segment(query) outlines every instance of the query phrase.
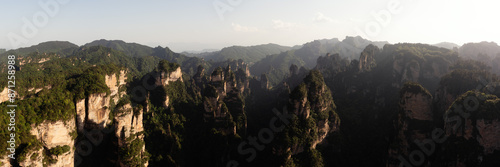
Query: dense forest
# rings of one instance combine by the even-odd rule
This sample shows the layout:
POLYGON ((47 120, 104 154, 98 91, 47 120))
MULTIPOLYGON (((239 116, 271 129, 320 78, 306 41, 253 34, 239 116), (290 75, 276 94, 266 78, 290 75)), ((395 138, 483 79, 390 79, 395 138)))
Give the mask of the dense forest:
MULTIPOLYGON (((434 45, 405 43, 392 44, 367 40, 360 37, 348 37, 341 41, 337 39, 319 40, 292 47, 270 44, 247 47, 234 46, 207 53, 175 53, 167 47, 153 47, 121 41, 97 40, 81 46, 68 42, 54 41, 14 50, 0 50, 1 78, 7 78, 7 55, 15 55, 16 102, 7 102, 7 80, 0 80, 2 108, 16 104, 15 159, 8 158, 8 151, 0 152, 0 166, 287 166, 500 166, 500 77, 500 47, 495 42, 469 43, 462 46, 444 43, 434 45)), ((9 114, 0 114, 0 139, 8 142, 11 133, 8 129, 9 114)), ((0 148, 8 148, 10 143, 2 142, 0 148)))

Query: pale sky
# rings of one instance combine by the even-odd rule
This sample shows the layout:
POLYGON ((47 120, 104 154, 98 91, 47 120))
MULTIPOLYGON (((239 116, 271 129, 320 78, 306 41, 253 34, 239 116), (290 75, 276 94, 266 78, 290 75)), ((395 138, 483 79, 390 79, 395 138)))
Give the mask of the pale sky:
POLYGON ((217 49, 228 46, 237 45, 245 46, 272 43, 289 46, 298 45, 317 39, 345 38, 345 36, 358 36, 377 41, 423 43, 453 42, 460 45, 469 42, 492 41, 500 44, 500 1, 488 0, 469 0, 465 1, 455 0, 342 0, 189 0, 146 1, 128 0, 55 0, 43 0, 25 1, 3 0, 0 9, 1 34, 0 47, 9 49, 29 46, 48 41, 67 41, 80 45, 99 39, 120 40, 154 46, 166 46, 177 52, 188 50, 217 49), (57 4, 56 7, 50 4, 47 11, 42 3, 57 4), (26 27, 35 27, 35 32, 26 27))

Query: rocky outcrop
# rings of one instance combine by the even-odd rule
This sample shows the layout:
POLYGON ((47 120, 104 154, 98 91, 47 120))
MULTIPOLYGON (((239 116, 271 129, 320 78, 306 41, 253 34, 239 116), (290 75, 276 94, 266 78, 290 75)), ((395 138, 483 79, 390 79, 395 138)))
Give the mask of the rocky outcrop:
POLYGON ((414 141, 421 141, 432 138, 431 131, 433 128, 432 96, 427 90, 417 83, 407 83, 400 89, 400 97, 398 118, 395 125, 397 133, 388 150, 389 160, 386 166, 400 166, 399 159, 401 157, 408 157, 412 150, 417 150, 418 148, 414 141))
POLYGON ((442 155, 442 159, 448 160, 443 163, 446 164, 455 164, 460 162, 469 166, 481 166, 485 164, 492 164, 492 162, 497 162, 500 149, 500 116, 498 107, 500 103, 500 99, 493 95, 488 95, 478 92, 469 91, 458 98, 457 99, 446 113, 445 118, 445 131, 448 137, 444 144, 443 149, 446 153, 442 155), (476 101, 473 103, 467 103, 465 102, 476 101))
POLYGON ((75 119, 71 119, 67 121, 50 122, 46 121, 36 126, 33 125, 30 133, 36 137, 38 141, 42 142, 42 147, 34 150, 26 154, 25 156, 27 160, 19 163, 22 166, 44 166, 46 165, 56 167, 70 167, 74 166, 74 147, 76 134, 75 119), (57 147, 64 147, 64 146, 68 147, 69 145, 69 149, 59 155, 55 155, 41 156, 48 151, 57 147), (56 160, 56 162, 52 164, 44 164, 43 162, 44 158, 50 158, 56 160), (33 156, 34 154, 39 156, 33 156))
POLYGON ((127 73, 124 69, 115 74, 105 75, 105 84, 109 89, 111 93, 98 93, 90 95, 84 99, 80 99, 75 102, 76 107, 76 116, 78 131, 82 132, 83 128, 87 128, 91 129, 96 128, 103 128, 107 126, 112 120, 109 120, 110 108, 111 107, 110 102, 114 104, 118 103, 119 99, 126 93, 120 90, 121 87, 125 86, 126 82, 125 82, 127 73))
POLYGON ((335 111, 335 105, 330 90, 324 82, 323 76, 316 70, 312 70, 306 77, 302 83, 291 92, 289 100, 289 106, 288 108, 292 110, 291 112, 298 116, 300 121, 306 122, 312 120, 316 124, 312 127, 301 127, 298 125, 290 125, 293 126, 299 126, 298 128, 304 128, 305 134, 301 134, 298 138, 305 138, 308 136, 313 136, 310 143, 300 143, 296 146, 290 147, 291 151, 295 154, 303 152, 299 150, 306 150, 310 148, 303 148, 308 145, 314 150, 318 144, 323 143, 324 139, 331 133, 337 130, 340 125, 340 120, 335 111))
POLYGON ((59 55, 50 54, 44 53, 37 53, 37 57, 39 58, 28 57, 30 56, 21 57, 23 56, 18 56, 18 61, 20 66, 31 63, 43 63, 49 61, 53 58, 55 57, 59 57, 59 55))
POLYGON ((34 91, 35 94, 43 90, 44 89, 49 89, 49 91, 52 87, 53 86, 49 85, 41 88, 35 88, 37 89, 33 88, 29 88, 28 91, 30 92, 34 91))
POLYGON ((183 81, 182 76, 182 72, 180 67, 179 67, 174 71, 169 73, 161 72, 161 82, 163 86, 168 85, 169 82, 174 82, 178 80, 183 81))
POLYGON ((83 131, 85 123, 86 115, 86 101, 85 99, 81 99, 81 100, 76 101, 76 113, 77 129, 79 132, 83 131))
POLYGON ((329 53, 324 56, 320 56, 317 60, 317 64, 315 68, 315 69, 320 71, 324 76, 328 76, 332 77, 341 72, 343 72, 347 70, 350 64, 349 60, 345 59, 347 58, 342 58, 338 53, 332 54, 329 53))
POLYGON ((205 112, 204 113, 204 117, 206 121, 213 120, 217 120, 225 118, 228 112, 226 107, 223 110, 222 104, 219 100, 219 99, 218 95, 217 97, 208 97, 205 99, 203 104, 205 112))
POLYGON ((224 76, 225 78, 223 71, 221 67, 219 67, 215 69, 212 73, 210 77, 210 81, 213 82, 217 82, 224 81, 224 76))
POLYGON ((477 140, 478 140, 480 146, 481 145, 484 149, 484 153, 486 154, 490 154, 494 152, 496 150, 500 150, 500 120, 498 119, 494 120, 490 120, 480 119, 481 120, 477 120, 475 129, 476 128, 479 133, 477 140))
POLYGON ((432 97, 429 93, 424 91, 420 92, 411 92, 407 91, 402 94, 400 105, 401 108, 404 112, 404 116, 410 119, 419 120, 432 121, 433 119, 432 106, 432 97))
POLYGON ((8 93, 8 88, 6 87, 4 88, 3 89, 1 93, 0 91, 0 103, 2 103, 9 100, 8 94, 9 92, 8 93))
POLYGON ((441 119, 444 117, 445 113, 452 105, 455 100, 464 93, 470 90, 474 90, 474 89, 483 91, 489 94, 495 94, 495 85, 496 81, 489 72, 476 70, 476 71, 467 70, 459 69, 460 70, 455 70, 450 73, 443 76, 441 80, 438 88, 435 94, 434 103, 436 103, 436 107, 438 110, 437 116, 441 119))
POLYGON ((230 68, 228 69, 232 69, 231 68, 235 71, 241 70, 245 76, 245 77, 249 77, 250 76, 249 65, 246 63, 241 59, 238 60, 230 61, 228 65, 230 68))
POLYGON ((86 115, 86 121, 85 125, 86 127, 91 129, 96 128, 104 128, 110 122, 109 117, 109 112, 110 112, 108 108, 110 107, 109 103, 110 97, 105 93, 97 93, 99 94, 94 94, 90 95, 86 101, 87 110, 86 115))
POLYGON ((105 82, 106 84, 110 90, 110 98, 111 96, 116 103, 121 95, 120 93, 124 93, 119 91, 120 87, 125 86, 125 80, 127 79, 126 74, 128 73, 124 70, 121 70, 120 72, 116 74, 106 75, 105 78, 105 82))
POLYGON ((126 104, 118 110, 121 112, 117 114, 115 118, 116 123, 115 126, 116 131, 115 134, 116 136, 119 140, 119 146, 122 146, 126 139, 130 137, 132 135, 130 134, 135 134, 141 132, 143 132, 142 115, 142 110, 137 110, 137 115, 135 115, 130 104, 126 104))
POLYGON ((246 134, 246 126, 247 126, 245 109, 244 103, 240 96, 244 92, 249 88, 249 81, 246 74, 239 69, 236 73, 232 71, 230 64, 225 69, 219 67, 214 70, 210 78, 210 82, 201 84, 204 88, 203 92, 204 122, 214 122, 218 124, 216 129, 227 134, 238 134, 242 135, 246 134), (230 126, 218 126, 225 124, 230 126))
MULTIPOLYGON (((116 114, 114 118, 115 123, 114 125, 115 131, 115 135, 118 140, 116 142, 119 149, 121 150, 138 149, 134 147, 139 147, 139 150, 126 151, 129 152, 133 152, 134 156, 142 159, 146 158, 144 154, 145 152, 145 145, 139 146, 135 146, 132 141, 138 140, 143 141, 144 137, 143 130, 144 132, 143 123, 143 108, 137 108, 133 109, 131 104, 124 104, 123 106, 119 106, 115 109, 114 113, 116 114)), ((127 164, 131 159, 127 158, 129 155, 123 155, 120 151, 119 156, 117 163, 118 166, 128 166, 127 164)), ((144 166, 148 165, 147 161, 144 166)))
POLYGON ((410 81, 413 82, 418 82, 420 77, 420 72, 421 70, 419 62, 414 60, 409 61, 404 57, 395 57, 395 58, 392 65, 394 70, 393 76, 394 76, 400 79, 399 83, 402 83, 410 81))
POLYGON ((371 69, 375 67, 376 65, 375 59, 375 55, 380 53, 380 49, 378 47, 371 44, 364 49, 360 56, 359 61, 359 67, 358 67, 360 72, 371 71, 371 69))
POLYGON ((261 77, 260 84, 261 82, 261 88, 265 90, 268 90, 269 88, 269 82, 268 78, 266 74, 262 74, 261 77))
POLYGON ((2 157, 1 156, 0 163, 0 167, 12 167, 12 165, 10 163, 11 158, 9 158, 6 156, 2 157))
MULTIPOLYGON (((197 69, 197 73, 193 76, 193 82, 198 88, 202 88, 204 84, 208 82, 208 80, 205 75, 205 68, 201 65, 199 65, 197 69)), ((198 91, 200 91, 199 89, 198 91)))

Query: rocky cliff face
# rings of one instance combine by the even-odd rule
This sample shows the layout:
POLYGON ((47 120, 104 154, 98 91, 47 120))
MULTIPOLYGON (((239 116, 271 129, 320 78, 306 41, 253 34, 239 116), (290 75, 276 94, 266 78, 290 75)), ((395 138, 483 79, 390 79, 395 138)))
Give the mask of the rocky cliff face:
POLYGON ((3 167, 12 167, 12 165, 10 165, 10 161, 11 159, 6 156, 2 157, 1 156, 0 162, 0 166, 3 167))
POLYGON ((228 124, 229 126, 222 127, 222 126, 215 128, 218 130, 226 133, 227 134, 238 134, 242 135, 246 133, 246 125, 247 127, 244 102, 240 97, 245 91, 248 91, 249 80, 247 79, 247 75, 240 70, 236 73, 232 71, 230 64, 225 68, 218 67, 213 71, 209 82, 201 83, 196 84, 204 88, 203 93, 204 121, 207 123, 214 122, 219 125, 228 124))
POLYGON ((3 89, 1 93, 0 91, 0 103, 2 103, 9 100, 8 93, 8 88, 6 87, 4 88, 3 89))
POLYGON ((438 88, 435 94, 434 102, 436 103, 436 107, 439 112, 437 116, 441 119, 444 117, 445 113, 450 107, 457 98, 467 91, 475 89, 490 93, 491 94, 496 94, 493 92, 497 86, 495 86, 496 81, 488 72, 479 70, 473 71, 469 70, 459 69, 460 70, 455 70, 450 73, 443 76, 441 80, 438 88))
MULTIPOLYGON (((318 70, 312 70, 306 77, 303 82, 291 92, 289 100, 289 109, 298 117, 298 121, 311 121, 316 123, 311 127, 310 126, 298 128, 305 128, 306 134, 302 134, 299 138, 302 138, 306 136, 311 136, 311 143, 298 143, 290 148, 293 154, 298 154, 304 150, 308 150, 310 148, 305 148, 306 145, 310 146, 314 150, 318 144, 323 143, 324 139, 332 132, 336 131, 340 125, 340 119, 334 110, 336 108, 330 91, 324 82, 323 77, 318 70)), ((294 127, 299 125, 290 125, 294 127)))
POLYGON ((418 44, 397 44, 395 45, 385 45, 383 49, 380 53, 375 55, 376 64, 387 70, 386 72, 392 73, 391 85, 396 88, 400 88, 404 83, 409 81, 421 83, 426 88, 432 91, 436 90, 439 83, 440 78, 449 72, 449 68, 458 58, 458 53, 442 48, 438 48, 433 46, 418 44))
POLYGON ((168 85, 169 82, 173 82, 178 80, 183 81, 182 78, 182 72, 180 67, 178 67, 175 71, 168 73, 162 72, 161 75, 161 81, 162 85, 168 85))
POLYGON ((76 102, 76 116, 78 131, 82 131, 86 127, 90 129, 97 128, 103 128, 107 126, 111 121, 109 119, 110 107, 110 102, 113 102, 114 104, 118 103, 119 98, 121 98, 126 92, 120 92, 121 87, 125 86, 126 74, 127 73, 124 69, 119 72, 120 73, 107 75, 105 77, 105 82, 110 91, 110 94, 105 93, 98 93, 90 95, 84 99, 78 100, 76 102))
POLYGON ((116 74, 106 75, 105 78, 105 82, 108 87, 110 90, 110 98, 111 96, 116 103, 118 100, 124 92, 121 92, 119 91, 120 87, 125 86, 125 81, 127 78, 126 74, 128 73, 124 70, 121 70, 120 72, 116 74))
POLYGON ((369 71, 376 66, 375 58, 375 54, 376 55, 380 53, 380 49, 378 47, 371 44, 364 49, 360 56, 359 61, 359 71, 362 72, 369 71))
POLYGON ((492 164, 498 164, 498 158, 500 151, 500 116, 498 107, 500 103, 500 99, 493 95, 486 95, 482 93, 469 91, 457 98, 452 107, 446 112, 445 119, 445 131, 448 136, 448 138, 443 145, 445 152, 442 156, 445 165, 456 164, 463 164, 469 166, 479 166, 484 165, 488 166, 492 164), (472 100, 478 103, 466 103, 472 100))
POLYGON ((81 99, 81 100, 76 101, 75 106, 76 104, 76 118, 77 130, 79 131, 83 131, 85 123, 84 123, 86 119, 86 103, 85 99, 81 99))
POLYGON ((142 131, 142 124, 138 125, 138 115, 136 116, 133 114, 131 104, 127 104, 125 105, 119 109, 118 109, 120 112, 116 114, 115 120, 116 122, 115 127, 116 131, 115 132, 115 136, 117 136, 119 140, 119 145, 120 147, 125 140, 126 139, 130 137, 131 133, 135 133, 135 127, 139 128, 141 128, 136 130, 138 131, 142 131))
MULTIPOLYGON (((125 104, 125 105, 117 109, 116 116, 114 119, 115 123, 115 135, 118 139, 117 144, 120 149, 126 148, 127 152, 132 152, 136 155, 133 156, 142 159, 146 159, 145 150, 145 145, 140 146, 139 150, 130 149, 130 147, 134 147, 133 141, 136 140, 144 141, 144 135, 142 132, 144 131, 143 124, 143 109, 141 108, 132 109, 131 104, 125 104), (133 151, 138 151, 134 153, 133 151)), ((127 166, 128 162, 134 159, 125 157, 121 154, 118 160, 118 165, 123 167, 127 166)), ((145 162, 144 166, 148 166, 148 162, 145 162)))
POLYGON ((408 118, 411 119, 428 121, 432 121, 433 119, 432 106, 432 96, 427 92, 424 91, 420 92, 407 92, 403 93, 402 98, 400 104, 401 109, 405 112, 403 115, 408 118))
MULTIPOLYGON (((109 93, 94 93, 83 99, 76 101, 76 121, 71 122, 77 131, 81 133, 85 133, 84 130, 95 129, 102 129, 111 125, 115 133, 113 134, 117 140, 109 143, 116 143, 118 148, 125 148, 129 147, 131 141, 135 139, 143 140, 144 136, 141 134, 144 130, 142 121, 143 121, 142 109, 138 109, 137 112, 133 112, 131 104, 126 102, 120 102, 125 93, 123 88, 126 84, 125 82, 127 73, 125 70, 121 70, 120 72, 104 76, 106 85, 109 89, 109 93)), ((163 83, 181 78, 182 74, 180 68, 169 74, 164 75, 160 80, 163 83)), ((118 159, 117 164, 123 166, 128 159, 118 159)), ((104 138, 108 140, 113 139, 113 137, 105 136, 104 138)), ((141 153, 145 153, 145 148, 143 145, 141 153)), ((67 140, 74 142, 70 145, 73 147, 75 140, 67 140)), ((75 162, 71 159, 66 162, 75 162)), ((66 161, 62 158, 58 157, 58 159, 66 161)), ((54 133, 54 135, 60 135, 62 134, 54 133)))
POLYGON ((37 140, 41 142, 42 147, 36 147, 29 152, 22 156, 26 157, 24 161, 19 162, 20 166, 39 166, 66 167, 70 167, 74 166, 74 146, 76 134, 75 119, 71 119, 68 121, 64 121, 50 122, 46 121, 36 126, 33 125, 30 133, 35 136, 37 140), (70 148, 66 150, 59 155, 45 155, 49 152, 57 147, 61 148, 66 147, 70 148))
POLYGON ((477 140, 478 140, 480 146, 481 145, 484 149, 484 153, 487 154, 491 154, 495 151, 500 149, 500 123, 499 119, 493 120, 478 119, 476 123, 476 127, 475 127, 479 133, 477 140))
POLYGON ((390 146, 389 151, 389 160, 387 166, 399 166, 399 157, 408 157, 412 150, 417 150, 419 146, 416 146, 414 141, 421 141, 432 138, 431 131, 434 128, 433 123, 432 96, 427 90, 417 83, 407 83, 400 89, 400 97, 398 118, 395 126, 397 130, 397 134, 390 146))
POLYGON ((109 103, 110 97, 105 93, 99 93, 97 94, 93 94, 88 97, 86 101, 86 106, 87 110, 85 126, 90 129, 99 128, 104 128, 110 122, 109 118, 109 114, 110 112, 108 108, 110 107, 109 103))
POLYGON ((324 56, 320 56, 317 61, 317 65, 316 65, 315 69, 320 71, 325 76, 334 76, 339 73, 342 72, 346 71, 348 67, 350 62, 346 59, 341 57, 338 53, 336 54, 329 54, 329 53, 324 56))
POLYGON ((261 81, 260 79, 261 87, 262 89, 267 90, 269 89, 269 82, 268 78, 266 74, 261 74, 261 81))

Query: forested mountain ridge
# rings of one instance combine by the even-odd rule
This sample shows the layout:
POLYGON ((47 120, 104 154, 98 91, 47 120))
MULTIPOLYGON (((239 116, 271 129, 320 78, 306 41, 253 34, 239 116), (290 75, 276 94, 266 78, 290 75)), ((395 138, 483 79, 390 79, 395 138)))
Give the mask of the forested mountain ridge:
POLYGON ((338 53, 341 57, 349 59, 358 59, 360 54, 366 46, 371 44, 376 45, 379 47, 384 47, 382 46, 388 42, 374 42, 358 37, 346 37, 344 40, 340 41, 336 38, 330 39, 317 40, 304 44, 299 48, 273 55, 267 56, 250 67, 250 72, 254 75, 258 75, 265 73, 270 77, 271 83, 273 86, 277 84, 288 75, 288 69, 293 63, 299 67, 304 67, 308 69, 311 69, 316 66, 316 62, 319 57, 329 53, 333 54, 338 53))
POLYGON ((87 47, 94 46, 102 46, 115 49, 116 50, 121 51, 128 55, 135 57, 139 57, 150 56, 153 52, 151 47, 135 43, 127 43, 123 41, 119 40, 108 40, 103 39, 99 40, 96 40, 91 42, 84 45, 82 45, 87 47))
POLYGON ((140 58, 152 56, 156 58, 162 59, 177 63, 182 65, 182 70, 191 75, 192 75, 196 72, 196 68, 198 64, 202 64, 206 67, 210 67, 209 63, 204 61, 200 58, 190 57, 172 51, 167 47, 164 48, 160 46, 154 48, 147 46, 135 43, 129 43, 119 40, 108 40, 100 39, 102 40, 97 40, 90 43, 85 44, 84 46, 102 46, 111 48, 115 50, 120 51, 129 56, 140 58))
MULTIPOLYGON (((278 72, 251 73, 253 66, 241 59, 211 62, 198 58, 190 58, 161 47, 151 48, 150 55, 134 54, 134 46, 127 49, 128 43, 113 41, 102 41, 94 46, 46 45, 49 50, 26 53, 7 52, 16 55, 17 126, 16 136, 16 160, 10 161, 5 152, 1 154, 1 166, 93 166, 97 165, 116 166, 372 166, 399 166, 407 163, 413 166, 452 166, 456 165, 479 166, 499 166, 498 156, 500 151, 498 120, 499 82, 495 69, 482 62, 466 59, 457 51, 424 44, 368 44, 359 50, 337 52, 329 49, 342 43, 366 43, 354 38, 342 40, 321 40, 260 60, 280 65, 273 68, 278 72), (418 142, 429 141, 435 141, 435 151, 423 152, 423 162, 411 161, 411 156, 422 149, 418 142), (432 135, 439 130, 443 131, 444 140, 435 140, 432 135), (120 44, 121 50, 104 46, 107 42, 120 44), (86 143, 93 149, 82 149, 82 143, 86 143), (350 54, 359 52, 355 60, 350 54), (72 50, 65 55, 61 50, 72 50)), ((0 124, 2 141, 9 140, 6 124, 0 124)), ((0 119, 8 123, 8 115, 2 114, 0 119)), ((4 63, 1 75, 6 78, 6 67, 4 63)), ((138 44, 130 44, 142 48, 148 48, 138 44)), ((1 82, 1 87, 6 88, 6 82, 1 82)), ((1 106, 5 107, 10 103, 4 102, 1 106)), ((0 147, 8 147, 4 142, 0 147)))
POLYGON ((252 63, 256 62, 260 60, 266 56, 280 53, 291 49, 291 47, 283 46, 275 44, 266 44, 246 47, 240 46, 236 46, 226 47, 218 51, 206 53, 193 54, 193 53, 189 54, 188 52, 188 56, 201 57, 208 61, 212 61, 216 62, 221 61, 225 61, 229 59, 236 60, 241 59, 248 63, 252 63))

